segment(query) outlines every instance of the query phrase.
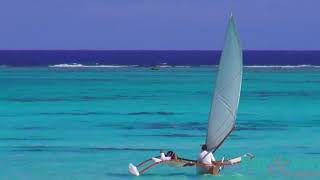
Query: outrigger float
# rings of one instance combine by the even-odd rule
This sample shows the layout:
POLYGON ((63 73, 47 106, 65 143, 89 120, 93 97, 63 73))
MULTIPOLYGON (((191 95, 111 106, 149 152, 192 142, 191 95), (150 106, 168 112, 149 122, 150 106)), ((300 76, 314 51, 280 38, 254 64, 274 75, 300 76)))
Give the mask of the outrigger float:
MULTIPOLYGON (((216 83, 213 99, 212 100, 207 129, 206 144, 208 148, 208 152, 214 152, 222 145, 225 140, 235 128, 235 123, 240 97, 241 86, 242 80, 243 64, 242 51, 233 16, 231 14, 225 38, 225 42, 222 54, 220 60, 219 68, 216 83)), ((251 159, 255 156, 249 153, 233 158, 225 160, 223 157, 221 160, 213 161, 211 165, 203 164, 196 160, 192 160, 181 158, 174 154, 170 156, 166 156, 162 152, 161 155, 146 160, 137 165, 129 164, 129 172, 133 175, 138 176, 143 174, 150 169, 160 164, 165 164, 183 167, 188 166, 196 166, 199 173, 204 174, 209 174, 218 175, 223 167, 237 164, 241 162, 243 158, 247 158, 251 159)))

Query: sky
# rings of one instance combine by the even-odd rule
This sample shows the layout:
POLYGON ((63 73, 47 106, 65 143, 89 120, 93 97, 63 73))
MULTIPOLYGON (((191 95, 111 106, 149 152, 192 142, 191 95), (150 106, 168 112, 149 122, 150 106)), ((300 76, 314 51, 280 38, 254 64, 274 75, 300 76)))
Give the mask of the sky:
POLYGON ((235 18, 243 49, 274 50, 320 50, 320 44, 320 10, 320 0, 314 0, 1 0, 0 11, 0 49, 75 49, 144 50, 201 50, 222 49, 224 36, 228 19, 231 11, 235 18))

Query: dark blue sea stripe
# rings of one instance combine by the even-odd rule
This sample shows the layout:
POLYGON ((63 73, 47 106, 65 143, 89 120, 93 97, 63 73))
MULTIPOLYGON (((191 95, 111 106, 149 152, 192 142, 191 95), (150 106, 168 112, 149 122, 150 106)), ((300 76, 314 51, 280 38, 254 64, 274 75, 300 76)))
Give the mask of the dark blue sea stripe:
POLYGON ((62 146, 56 146, 36 145, 31 145, 29 146, 1 146, 0 150, 6 151, 19 152, 64 152, 83 153, 92 153, 96 152, 115 151, 157 151, 160 149, 154 148, 137 148, 125 147, 121 148, 117 147, 82 147, 62 146))
POLYGON ((184 113, 169 112, 161 111, 159 112, 131 112, 127 113, 115 112, 48 112, 32 113, 32 115, 41 115, 58 116, 62 116, 66 115, 79 116, 96 115, 130 115, 134 116, 143 115, 155 115, 162 116, 179 115, 183 115, 184 113))
POLYGON ((260 121, 254 120, 241 120, 243 121, 238 121, 236 125, 236 130, 241 131, 276 131, 287 130, 289 126, 286 122, 284 122, 273 120, 258 120, 260 121))
POLYGON ((303 154, 314 155, 312 156, 316 155, 320 155, 320 151, 316 151, 318 152, 306 152, 303 154))
POLYGON ((41 130, 54 130, 55 128, 50 127, 36 126, 23 126, 21 127, 15 127, 16 130, 28 131, 41 130))
POLYGON ((42 115, 57 116, 61 115, 63 116, 67 115, 80 116, 95 115, 115 115, 120 113, 111 113, 95 112, 43 112, 41 113, 34 113, 31 115, 42 115))
POLYGON ((104 96, 89 96, 69 97, 54 97, 56 98, 46 97, 41 98, 39 97, 36 98, 32 97, 15 97, 1 98, 0 100, 2 100, 14 102, 65 102, 72 101, 76 102, 81 101, 96 101, 115 100, 138 100, 152 98, 159 98, 162 96, 152 95, 127 95, 113 95, 111 96, 106 97, 104 96))
POLYGON ((305 97, 316 96, 320 96, 320 91, 291 91, 293 92, 288 91, 284 92, 280 91, 243 91, 241 94, 242 96, 246 97, 266 97, 283 96, 291 96, 295 97, 300 96, 305 97))
MULTIPOLYGON (((260 82, 262 81, 270 83, 288 84, 308 84, 308 83, 312 84, 316 83, 320 83, 320 80, 306 80, 308 79, 300 80, 293 79, 287 80, 280 80, 274 79, 258 78, 243 78, 244 81, 255 81, 260 82)), ((271 72, 269 71, 268 71, 269 73, 271 72)))
MULTIPOLYGON (((1 100, 9 101, 14 102, 23 102, 21 103, 28 102, 26 103, 33 102, 65 102, 69 101, 73 102, 84 101, 96 101, 115 100, 119 101, 120 100, 138 100, 152 98, 160 98, 160 96, 150 95, 137 96, 137 95, 128 96, 122 95, 114 95, 108 97, 90 96, 68 97, 60 97, 50 98, 46 97, 40 98, 41 97, 36 98, 32 97, 15 97, 1 98, 1 100)), ((320 96, 320 91, 290 91, 285 92, 279 91, 243 91, 241 95, 245 97, 261 97, 259 98, 278 96, 295 96, 295 97, 299 96, 303 97, 320 96)), ((127 114, 130 115, 151 115, 155 114, 162 115, 171 115, 174 113, 168 112, 131 112, 127 114)), ((204 95, 208 94, 208 92, 200 91, 202 92, 196 92, 204 95)), ((176 113, 174 114, 178 114, 180 113, 176 113)))
POLYGON ((182 115, 183 113, 168 112, 165 112, 162 111, 158 112, 137 112, 127 113, 127 115, 182 115))
POLYGON ((145 122, 141 123, 133 123, 135 124, 129 123, 124 124, 122 123, 100 123, 94 126, 104 128, 113 128, 130 130, 131 129, 151 129, 149 130, 156 129, 171 129, 190 130, 199 130, 203 131, 206 130, 206 123, 193 122, 183 123, 163 122, 156 122, 148 123, 145 122))
MULTIPOLYGON (((194 130, 204 132, 207 130, 207 122, 201 122, 203 123, 197 122, 190 122, 186 123, 174 122, 154 122, 132 123, 125 123, 127 124, 119 123, 100 123, 94 126, 97 127, 102 128, 123 129, 129 130, 140 129, 147 129, 151 130, 156 129, 165 129, 188 130, 194 130)), ((311 126, 313 122, 318 127, 320 123, 317 121, 307 121, 303 122, 293 125, 288 125, 288 123, 274 120, 238 120, 236 126, 236 131, 277 131, 288 130, 289 128, 311 126)), ((158 135, 161 136, 166 136, 164 135, 158 135)))
MULTIPOLYGON (((184 134, 180 133, 168 134, 170 133, 166 134, 126 134, 122 136, 130 136, 147 137, 162 137, 179 138, 205 138, 205 134, 201 135, 192 134, 192 130, 190 133, 191 134, 184 134)), ((231 134, 230 137, 232 139, 236 139, 238 140, 243 139, 247 139, 238 135, 231 134)))
MULTIPOLYGON (((218 64, 221 53, 221 51, 215 51, 203 50, 199 51, 195 50, 183 50, 179 51, 173 50, 162 51, 152 50, 0 50, 0 65, 19 66, 45 66, 59 64, 77 63, 86 65, 105 64, 132 65, 137 65, 148 66, 157 64, 164 61, 171 65, 201 65, 218 64)), ((246 65, 299 65, 303 64, 320 65, 320 51, 273 51, 245 50, 243 54, 246 65)))
POLYGON ((122 136, 135 136, 150 137, 174 137, 178 138, 185 137, 205 137, 205 135, 199 135, 185 134, 179 133, 176 133, 172 134, 132 134, 128 135, 128 134, 122 136))
POLYGON ((17 102, 58 102, 65 101, 68 99, 60 98, 6 98, 2 100, 17 102))
POLYGON ((55 138, 52 138, 38 137, 37 138, 33 137, 20 138, 16 137, 11 137, 3 138, 4 137, 0 138, 0 141, 55 141, 59 139, 55 138))

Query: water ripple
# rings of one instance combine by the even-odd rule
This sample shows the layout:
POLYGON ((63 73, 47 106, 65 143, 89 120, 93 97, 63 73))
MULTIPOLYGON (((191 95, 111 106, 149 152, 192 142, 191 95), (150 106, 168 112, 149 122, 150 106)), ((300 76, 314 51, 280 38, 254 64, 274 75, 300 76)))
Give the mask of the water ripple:
POLYGON ((10 146, 0 148, 3 150, 7 149, 8 151, 17 152, 64 152, 83 153, 92 153, 96 152, 115 151, 157 151, 160 149, 152 148, 135 148, 125 147, 121 148, 115 147, 82 147, 62 146, 54 146, 36 145, 33 145, 29 146, 10 146))
POLYGON ((273 120, 261 120, 257 121, 251 120, 241 120, 243 121, 239 121, 236 126, 236 130, 242 131, 246 130, 253 131, 277 131, 286 130, 288 127, 288 125, 284 123, 286 122, 281 122, 273 120))
POLYGON ((252 97, 266 97, 283 96, 291 96, 295 97, 299 96, 303 97, 312 96, 320 96, 320 92, 318 91, 297 91, 292 92, 288 91, 289 92, 275 91, 244 91, 242 94, 242 95, 252 97))
POLYGON ((38 126, 25 126, 23 127, 17 127, 14 129, 19 130, 27 131, 40 130, 51 130, 55 128, 44 127, 38 126))
POLYGON ((30 138, 22 138, 11 137, 7 138, 0 138, 0 141, 55 141, 59 139, 53 138, 43 138, 45 137, 34 138, 28 137, 30 138))
POLYGON ((182 115, 183 113, 166 112, 161 111, 159 112, 137 112, 127 113, 127 115, 182 115))

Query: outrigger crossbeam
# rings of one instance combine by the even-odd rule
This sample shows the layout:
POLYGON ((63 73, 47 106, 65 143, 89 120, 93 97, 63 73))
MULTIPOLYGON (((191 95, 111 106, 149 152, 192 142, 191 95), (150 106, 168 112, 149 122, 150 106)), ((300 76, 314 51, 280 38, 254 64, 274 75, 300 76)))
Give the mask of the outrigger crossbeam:
POLYGON ((143 174, 152 168, 160 164, 174 164, 180 166, 178 167, 195 166, 201 167, 207 169, 205 173, 209 174, 218 175, 220 171, 224 166, 228 166, 237 164, 241 162, 242 158, 243 158, 247 157, 251 159, 255 157, 251 153, 247 153, 243 155, 238 157, 227 160, 223 160, 213 161, 211 165, 200 163, 194 160, 190 160, 181 158, 177 158, 169 160, 163 160, 159 159, 159 156, 150 158, 144 161, 143 161, 136 166, 134 166, 131 162, 129 165, 129 172, 133 175, 138 176, 143 174), (143 169, 139 171, 138 168, 143 167, 141 166, 147 165, 143 169), (151 164, 149 163, 152 162, 151 164))

